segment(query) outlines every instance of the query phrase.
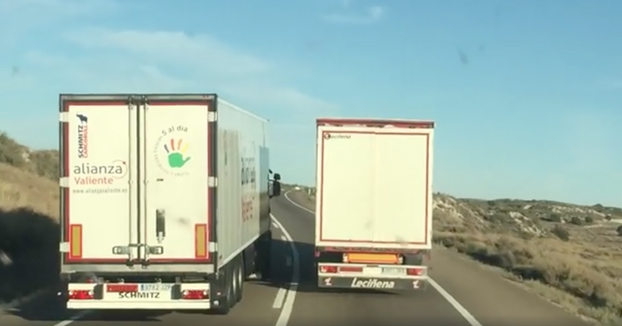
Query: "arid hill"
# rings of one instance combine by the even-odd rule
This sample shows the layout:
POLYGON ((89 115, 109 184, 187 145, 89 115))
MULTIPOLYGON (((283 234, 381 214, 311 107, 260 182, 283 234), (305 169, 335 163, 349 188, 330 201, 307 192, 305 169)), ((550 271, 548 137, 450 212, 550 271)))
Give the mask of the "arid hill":
POLYGON ((18 143, 4 133, 0 133, 0 255, 4 259, 0 259, 0 302, 6 302, 52 284, 58 277, 58 243, 59 231, 57 221, 59 210, 58 189, 58 152, 50 150, 34 151, 18 143))

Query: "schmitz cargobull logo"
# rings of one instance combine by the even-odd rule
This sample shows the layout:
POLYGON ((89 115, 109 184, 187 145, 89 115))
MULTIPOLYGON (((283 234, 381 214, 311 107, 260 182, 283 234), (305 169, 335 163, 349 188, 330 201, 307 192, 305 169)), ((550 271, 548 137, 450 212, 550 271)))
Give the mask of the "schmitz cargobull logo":
POLYGON ((377 279, 361 279, 355 278, 352 280, 351 287, 354 288, 370 288, 387 289, 391 289, 395 287, 395 283, 392 281, 385 281, 377 279))

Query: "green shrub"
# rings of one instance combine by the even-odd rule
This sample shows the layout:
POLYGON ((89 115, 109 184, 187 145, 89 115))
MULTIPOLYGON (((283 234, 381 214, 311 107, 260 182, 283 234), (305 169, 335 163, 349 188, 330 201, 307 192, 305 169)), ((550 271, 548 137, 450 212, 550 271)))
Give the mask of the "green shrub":
POLYGON ((553 234, 557 236, 560 240, 565 241, 569 241, 570 239, 570 235, 568 231, 566 229, 559 225, 556 225, 551 231, 553 234))

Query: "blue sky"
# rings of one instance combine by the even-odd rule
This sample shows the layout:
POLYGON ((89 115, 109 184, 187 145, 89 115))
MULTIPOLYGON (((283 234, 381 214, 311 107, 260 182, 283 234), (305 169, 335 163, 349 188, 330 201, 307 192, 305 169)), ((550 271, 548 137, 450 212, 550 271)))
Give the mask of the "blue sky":
POLYGON ((458 196, 492 198, 506 197, 555 199, 580 203, 622 205, 622 42, 616 41, 622 33, 622 0, 465 1, 343 0, 252 1, 144 0, 22 0, 0 2, 0 128, 24 143, 35 148, 56 148, 58 92, 219 92, 224 98, 272 120, 272 165, 289 181, 308 184, 314 183, 315 149, 315 118, 319 116, 341 116, 431 119, 437 121, 435 152, 435 190, 458 196))

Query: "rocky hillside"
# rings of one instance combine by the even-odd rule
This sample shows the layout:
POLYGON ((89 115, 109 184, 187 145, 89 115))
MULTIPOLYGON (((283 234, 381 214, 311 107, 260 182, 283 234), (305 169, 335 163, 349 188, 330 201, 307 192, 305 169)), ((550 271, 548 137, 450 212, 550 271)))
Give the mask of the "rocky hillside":
POLYGON ((17 168, 23 171, 30 172, 37 175, 51 179, 58 178, 59 155, 57 150, 33 150, 25 146, 20 144, 4 132, 0 132, 0 163, 4 163, 17 168))
POLYGON ((51 150, 36 151, 21 145, 4 133, 0 133, 0 305, 4 302, 8 302, 42 288, 50 286, 58 277, 58 243, 60 233, 57 222, 59 210, 58 187, 58 152, 51 150))
POLYGON ((544 200, 528 200, 506 199, 487 200, 473 199, 460 199, 448 195, 437 193, 434 197, 435 220, 438 231, 448 231, 453 232, 468 231, 513 233, 524 236, 546 236, 554 225, 565 224, 577 226, 587 226, 592 227, 609 225, 613 227, 622 221, 622 209, 614 207, 608 207, 598 204, 591 206, 584 206, 544 200))

